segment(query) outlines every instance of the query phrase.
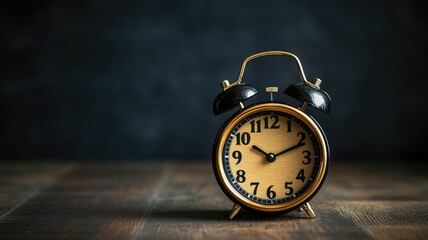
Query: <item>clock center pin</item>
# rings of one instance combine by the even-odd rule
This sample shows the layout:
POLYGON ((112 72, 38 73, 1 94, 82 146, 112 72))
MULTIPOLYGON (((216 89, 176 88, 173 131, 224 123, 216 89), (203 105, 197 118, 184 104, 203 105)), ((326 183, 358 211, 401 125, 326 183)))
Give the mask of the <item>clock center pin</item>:
POLYGON ((267 161, 271 163, 275 161, 276 159, 276 158, 275 154, 271 153, 269 153, 266 157, 267 161))

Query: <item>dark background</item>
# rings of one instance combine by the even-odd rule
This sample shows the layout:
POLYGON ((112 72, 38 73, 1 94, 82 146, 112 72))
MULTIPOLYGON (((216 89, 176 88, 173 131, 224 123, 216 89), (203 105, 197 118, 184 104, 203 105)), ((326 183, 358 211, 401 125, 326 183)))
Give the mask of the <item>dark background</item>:
MULTIPOLYGON (((220 83, 223 79, 236 80, 242 61, 248 56, 261 51, 278 50, 290 51, 300 58, 308 79, 319 76, 323 81, 322 88, 332 96, 332 110, 330 116, 314 110, 309 111, 322 125, 330 141, 333 159, 357 159, 386 160, 409 159, 422 161, 425 151, 427 105, 424 101, 427 87, 427 17, 421 1, 201 1, 56 1, 16 1, 1 4, 0 13, 1 52, 0 99, 1 112, 0 137, 0 158, 4 160, 23 159, 80 159, 87 160, 120 159, 209 159, 215 134, 222 123, 232 112, 214 118, 212 112, 212 101, 221 90, 220 83)), ((250 62, 243 81, 253 83, 261 91, 265 85, 278 85, 281 91, 289 84, 300 81, 294 63, 286 58, 271 57, 250 62)))

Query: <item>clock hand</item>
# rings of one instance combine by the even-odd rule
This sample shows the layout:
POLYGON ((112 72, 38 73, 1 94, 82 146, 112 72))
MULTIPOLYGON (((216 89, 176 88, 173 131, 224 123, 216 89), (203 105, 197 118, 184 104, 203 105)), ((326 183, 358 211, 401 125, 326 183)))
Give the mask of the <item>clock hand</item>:
POLYGON ((255 145, 252 145, 252 148, 257 151, 261 153, 266 156, 269 154, 267 153, 260 148, 255 145))
POLYGON ((276 159, 276 155, 272 153, 267 153, 260 148, 255 145, 252 145, 252 148, 257 151, 263 154, 264 155, 265 155, 267 161, 270 162, 274 162, 276 159))
POLYGON ((276 156, 278 156, 288 152, 295 149, 305 145, 305 143, 303 142, 299 142, 299 143, 282 151, 276 154, 276 156))

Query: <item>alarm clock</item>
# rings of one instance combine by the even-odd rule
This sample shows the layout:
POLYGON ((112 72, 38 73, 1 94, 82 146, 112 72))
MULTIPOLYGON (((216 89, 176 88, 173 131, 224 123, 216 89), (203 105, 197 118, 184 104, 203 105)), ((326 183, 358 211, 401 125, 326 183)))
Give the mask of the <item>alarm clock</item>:
POLYGON ((269 51, 252 55, 244 60, 237 80, 231 84, 226 80, 222 81, 223 91, 214 99, 213 110, 215 115, 219 115, 238 107, 236 112, 221 127, 214 142, 212 162, 214 174, 219 185, 225 194, 234 204, 229 219, 233 219, 242 208, 254 213, 277 215, 294 210, 305 211, 310 218, 314 218, 315 214, 309 203, 321 187, 327 175, 329 164, 329 146, 323 130, 314 118, 304 112, 306 107, 310 106, 326 113, 330 113, 330 96, 320 88, 321 80, 316 77, 311 83, 307 80, 298 57, 291 53, 282 51, 269 51), (253 86, 242 82, 246 64, 256 58, 273 55, 285 56, 293 59, 297 66, 301 81, 290 85, 285 89, 284 93, 299 101, 300 106, 293 106, 286 103, 274 101, 273 94, 278 91, 278 87, 266 87, 266 92, 270 94, 270 100, 255 103, 245 106, 245 101, 256 96, 258 92, 253 86))

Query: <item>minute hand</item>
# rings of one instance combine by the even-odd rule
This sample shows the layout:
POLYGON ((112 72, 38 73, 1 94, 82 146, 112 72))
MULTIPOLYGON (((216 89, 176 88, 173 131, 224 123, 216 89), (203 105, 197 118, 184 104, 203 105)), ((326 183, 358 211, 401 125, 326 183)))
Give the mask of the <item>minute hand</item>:
POLYGON ((282 151, 275 155, 277 156, 281 155, 295 149, 305 145, 305 143, 303 142, 299 142, 299 143, 293 146, 282 151))

